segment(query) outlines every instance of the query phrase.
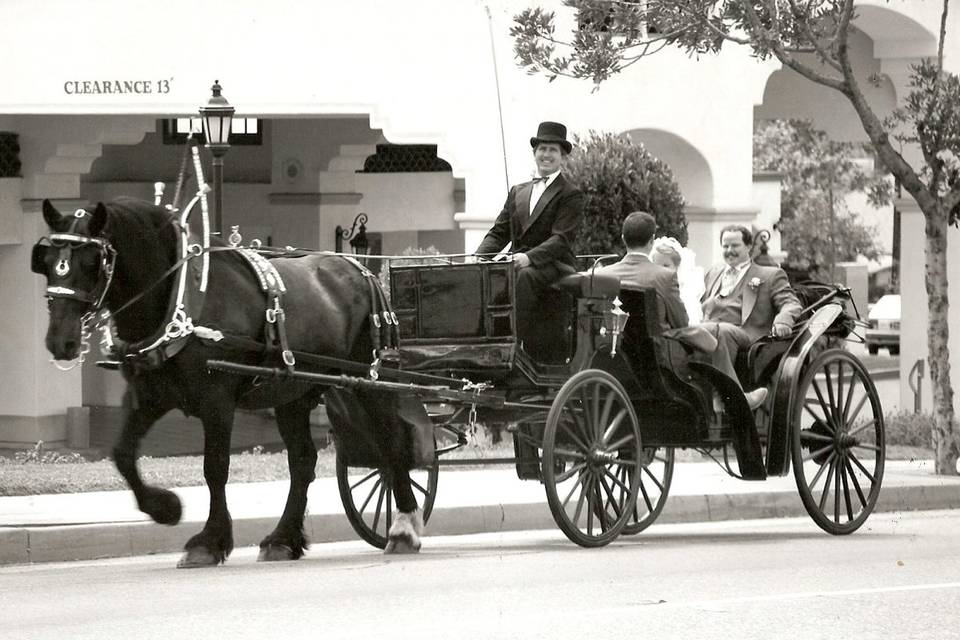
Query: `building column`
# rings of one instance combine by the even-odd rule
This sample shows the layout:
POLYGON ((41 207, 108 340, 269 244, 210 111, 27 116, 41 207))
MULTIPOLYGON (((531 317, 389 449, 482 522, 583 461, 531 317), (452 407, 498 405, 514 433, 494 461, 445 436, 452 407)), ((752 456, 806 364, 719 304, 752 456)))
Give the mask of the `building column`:
MULTIPOLYGON (((5 329, 0 344, 0 362, 4 362, 4 371, 17 373, 3 376, 3 383, 0 387, 0 447, 23 448, 42 440, 50 446, 65 445, 68 440, 68 408, 80 406, 82 399, 80 366, 66 373, 54 369, 44 342, 48 324, 48 315, 44 296, 45 278, 30 272, 30 255, 34 241, 50 233, 40 213, 40 201, 21 199, 22 179, 0 179, 0 213, 6 224, 13 220, 19 223, 20 241, 0 243, 0 291, 4 292, 6 303, 0 306, 0 325, 5 329)), ((81 204, 75 200, 61 200, 55 204, 62 210, 74 210, 81 204)))

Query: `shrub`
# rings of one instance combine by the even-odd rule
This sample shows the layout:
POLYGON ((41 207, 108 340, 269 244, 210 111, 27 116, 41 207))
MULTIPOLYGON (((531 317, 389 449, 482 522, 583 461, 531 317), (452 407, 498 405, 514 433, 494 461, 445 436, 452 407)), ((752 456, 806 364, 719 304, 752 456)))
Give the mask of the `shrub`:
POLYGON ((30 463, 43 464, 69 464, 84 463, 88 461, 77 452, 62 453, 55 451, 46 451, 44 448, 44 443, 41 439, 33 447, 24 451, 20 451, 14 454, 14 459, 17 463, 24 464, 30 463))
POLYGON ((651 155, 642 144, 634 144, 629 137, 591 131, 585 138, 576 137, 577 150, 570 157, 564 173, 587 195, 585 209, 574 247, 576 254, 598 254, 623 253, 620 235, 623 219, 632 211, 643 210, 655 216, 658 226, 658 236, 672 236, 685 246, 687 242, 687 223, 683 212, 684 202, 678 185, 669 166, 651 155))
POLYGON ((934 424, 934 419, 932 415, 923 413, 916 413, 905 411, 885 415, 886 440, 888 445, 899 445, 932 448, 932 436, 934 424))

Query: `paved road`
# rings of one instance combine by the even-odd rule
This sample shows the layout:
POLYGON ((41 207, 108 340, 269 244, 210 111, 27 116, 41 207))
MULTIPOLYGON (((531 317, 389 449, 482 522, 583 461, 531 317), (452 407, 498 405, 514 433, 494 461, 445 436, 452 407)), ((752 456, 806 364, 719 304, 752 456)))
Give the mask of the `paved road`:
POLYGON ((359 543, 316 545, 305 560, 296 563, 256 564, 253 548, 237 550, 228 565, 214 570, 175 570, 175 555, 0 568, 0 591, 3 603, 0 634, 4 639, 85 638, 362 638, 628 638, 641 634, 656 638, 898 638, 960 638, 960 512, 939 511, 874 515, 861 532, 845 538, 827 537, 806 519, 761 520, 705 524, 657 525, 639 536, 596 550, 578 549, 552 530, 433 538, 422 555, 387 559, 359 543))

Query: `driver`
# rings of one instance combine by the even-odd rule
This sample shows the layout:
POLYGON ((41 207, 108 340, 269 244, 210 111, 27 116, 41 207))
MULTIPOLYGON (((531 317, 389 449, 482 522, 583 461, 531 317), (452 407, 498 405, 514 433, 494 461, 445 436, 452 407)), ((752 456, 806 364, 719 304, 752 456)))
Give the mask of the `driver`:
POLYGON ((538 175, 535 179, 511 187, 502 210, 493 225, 476 250, 476 255, 497 254, 510 242, 516 273, 516 303, 517 333, 527 352, 536 360, 546 361, 552 359, 556 338, 564 329, 549 321, 554 317, 562 318, 562 314, 551 312, 538 303, 550 285, 563 275, 574 271, 573 240, 584 209, 584 195, 563 177, 562 171, 573 145, 566 139, 567 129, 563 124, 548 121, 540 123, 536 136, 529 138, 538 175))

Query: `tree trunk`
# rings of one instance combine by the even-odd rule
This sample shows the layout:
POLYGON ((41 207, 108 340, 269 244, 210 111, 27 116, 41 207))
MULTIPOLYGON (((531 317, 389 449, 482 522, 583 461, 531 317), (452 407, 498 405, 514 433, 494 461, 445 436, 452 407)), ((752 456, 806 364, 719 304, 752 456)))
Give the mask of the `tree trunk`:
POLYGON ((934 422, 933 443, 935 451, 935 473, 945 475, 958 475, 957 461, 960 456, 960 433, 954 419, 953 394, 950 376, 950 366, 948 313, 949 309, 947 269, 948 212, 941 206, 936 206, 933 211, 923 211, 925 218, 926 289, 928 298, 929 319, 928 330, 928 361, 933 396, 934 422))

